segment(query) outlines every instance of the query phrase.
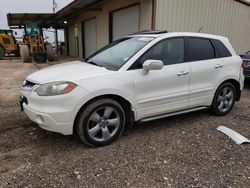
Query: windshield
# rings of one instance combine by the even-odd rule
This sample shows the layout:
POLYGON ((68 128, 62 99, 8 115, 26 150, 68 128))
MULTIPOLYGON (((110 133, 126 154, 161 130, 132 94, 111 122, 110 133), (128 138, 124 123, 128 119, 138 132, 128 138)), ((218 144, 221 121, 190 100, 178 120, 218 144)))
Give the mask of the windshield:
POLYGON ((13 31, 11 30, 0 30, 0 34, 4 34, 8 35, 13 36, 13 31))
POLYGON ((38 28, 36 24, 27 24, 25 28, 26 35, 29 36, 40 35, 41 33, 41 31, 39 27, 38 28))
POLYGON ((89 57, 85 60, 88 63, 104 67, 110 70, 118 70, 134 55, 143 47, 155 38, 149 37, 126 37, 128 38, 124 38, 117 40, 110 44, 106 46, 89 57))

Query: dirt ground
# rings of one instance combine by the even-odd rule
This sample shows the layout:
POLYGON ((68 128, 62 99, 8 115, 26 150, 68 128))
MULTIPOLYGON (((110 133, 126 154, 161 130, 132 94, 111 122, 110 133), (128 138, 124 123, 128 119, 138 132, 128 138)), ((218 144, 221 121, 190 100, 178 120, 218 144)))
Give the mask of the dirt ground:
POLYGON ((216 128, 221 125, 234 129, 246 137, 250 138, 250 83, 246 83, 242 96, 241 101, 237 103, 231 113, 223 117, 216 117, 209 114, 206 110, 173 117, 138 125, 131 129, 126 130, 124 134, 114 143, 108 146, 100 148, 90 148, 82 144, 76 136, 64 136, 43 130, 34 123, 30 121, 24 113, 20 111, 18 101, 20 85, 27 75, 47 65, 22 64, 19 60, 1 60, 0 65, 0 187, 128 187, 216 187, 220 188, 227 187, 250 187, 250 144, 238 145, 226 136, 218 132, 216 128))

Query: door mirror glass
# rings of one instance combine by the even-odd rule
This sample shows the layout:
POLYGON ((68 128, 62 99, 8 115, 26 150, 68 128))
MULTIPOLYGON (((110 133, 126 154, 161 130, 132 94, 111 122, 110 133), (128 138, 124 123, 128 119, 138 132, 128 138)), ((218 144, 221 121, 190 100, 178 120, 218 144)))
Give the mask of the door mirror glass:
POLYGON ((161 70, 163 67, 164 66, 162 61, 160 60, 146 60, 143 64, 143 70, 147 71, 154 70, 161 70))

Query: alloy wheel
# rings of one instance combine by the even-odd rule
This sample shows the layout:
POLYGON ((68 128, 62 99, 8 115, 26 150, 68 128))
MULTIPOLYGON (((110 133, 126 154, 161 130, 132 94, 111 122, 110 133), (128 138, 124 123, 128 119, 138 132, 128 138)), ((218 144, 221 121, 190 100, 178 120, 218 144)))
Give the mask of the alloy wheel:
POLYGON ((219 111, 223 113, 229 110, 231 107, 233 103, 234 99, 234 93, 232 88, 230 87, 224 87, 220 92, 217 99, 217 106, 219 111))
POLYGON ((90 116, 87 127, 87 131, 90 138, 96 141, 100 141, 104 142, 110 139, 115 135, 119 128, 120 124, 120 117, 118 113, 114 108, 110 107, 103 107, 94 111, 90 116))

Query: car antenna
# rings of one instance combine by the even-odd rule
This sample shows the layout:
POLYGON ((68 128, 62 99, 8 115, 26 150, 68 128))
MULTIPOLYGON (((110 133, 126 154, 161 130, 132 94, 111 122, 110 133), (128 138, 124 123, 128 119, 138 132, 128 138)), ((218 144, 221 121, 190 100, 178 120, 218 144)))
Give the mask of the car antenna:
POLYGON ((203 29, 204 27, 203 26, 198 30, 199 34, 203 29))

